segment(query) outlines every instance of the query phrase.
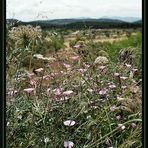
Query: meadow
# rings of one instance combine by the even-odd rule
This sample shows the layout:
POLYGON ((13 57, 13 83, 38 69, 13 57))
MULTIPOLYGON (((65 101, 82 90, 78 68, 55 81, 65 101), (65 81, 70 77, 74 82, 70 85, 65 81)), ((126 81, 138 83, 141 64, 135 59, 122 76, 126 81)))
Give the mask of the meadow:
POLYGON ((79 30, 49 29, 42 29, 38 26, 35 27, 28 25, 27 26, 7 27, 6 66, 6 137, 7 148, 73 148, 142 148, 142 59, 142 38, 141 29, 83 29, 79 30))

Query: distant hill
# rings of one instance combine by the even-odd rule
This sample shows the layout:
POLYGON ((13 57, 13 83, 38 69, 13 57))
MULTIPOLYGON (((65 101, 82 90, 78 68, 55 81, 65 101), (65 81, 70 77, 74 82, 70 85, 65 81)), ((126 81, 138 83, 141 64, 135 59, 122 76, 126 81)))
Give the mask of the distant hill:
POLYGON ((142 18, 136 17, 120 17, 114 16, 116 17, 109 17, 105 16, 101 18, 112 19, 120 20, 126 22, 132 22, 130 23, 138 21, 142 18))
POLYGON ((6 19, 6 23, 8 24, 12 24, 21 23, 22 22, 23 24, 23 22, 16 19, 6 19))
POLYGON ((132 22, 126 22, 122 20, 114 19, 103 18, 99 19, 85 18, 80 18, 78 19, 63 19, 45 20, 40 20, 27 22, 23 22, 16 19, 7 19, 7 23, 9 24, 13 24, 14 26, 23 25, 30 25, 28 24, 35 26, 39 25, 40 26, 43 28, 66 28, 71 29, 69 28, 75 29, 92 27, 90 28, 115 28, 117 27, 122 28, 137 27, 141 27, 142 21, 140 20, 130 23, 132 22))
POLYGON ((138 24, 142 24, 142 20, 139 20, 132 23, 138 24))
POLYGON ((86 19, 61 19, 47 20, 42 21, 44 20, 32 21, 29 23, 42 23, 56 25, 64 25, 74 23, 80 22, 78 23, 83 22, 83 23, 86 22, 107 22, 118 23, 122 23, 124 22, 120 20, 106 19, 92 19, 90 18, 86 19))

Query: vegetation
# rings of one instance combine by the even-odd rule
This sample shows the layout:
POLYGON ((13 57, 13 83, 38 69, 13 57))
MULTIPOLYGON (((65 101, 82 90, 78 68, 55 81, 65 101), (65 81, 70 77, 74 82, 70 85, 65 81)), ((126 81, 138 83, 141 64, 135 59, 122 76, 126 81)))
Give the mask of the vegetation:
POLYGON ((78 148, 107 148, 111 147, 118 148, 142 148, 142 142, 141 138, 142 128, 142 102, 141 73, 142 41, 141 30, 125 29, 117 29, 101 30, 93 29, 78 30, 76 33, 71 30, 65 31, 61 29, 49 30, 43 30, 39 27, 25 26, 19 26, 15 28, 8 27, 7 34, 7 44, 6 57, 7 65, 6 86, 7 90, 6 111, 6 118, 7 126, 6 128, 7 148, 30 148, 28 147, 37 148, 63 148, 61 147, 69 148, 73 147, 78 148), (130 36, 126 34, 130 32, 130 36), (115 34, 117 37, 113 38, 115 34))

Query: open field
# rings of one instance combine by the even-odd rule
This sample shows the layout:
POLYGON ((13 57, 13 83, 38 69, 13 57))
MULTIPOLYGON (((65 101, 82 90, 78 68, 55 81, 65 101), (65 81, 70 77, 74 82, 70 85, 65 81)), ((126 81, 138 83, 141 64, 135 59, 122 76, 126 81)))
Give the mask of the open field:
POLYGON ((142 76, 141 72, 142 68, 142 40, 141 29, 98 29, 78 30, 74 31, 70 30, 43 30, 39 27, 25 26, 20 26, 15 28, 8 28, 7 33, 7 37, 6 60, 7 64, 6 85, 7 89, 6 112, 7 128, 6 132, 7 144, 7 148, 73 148, 142 148, 141 134, 142 132, 142 76))

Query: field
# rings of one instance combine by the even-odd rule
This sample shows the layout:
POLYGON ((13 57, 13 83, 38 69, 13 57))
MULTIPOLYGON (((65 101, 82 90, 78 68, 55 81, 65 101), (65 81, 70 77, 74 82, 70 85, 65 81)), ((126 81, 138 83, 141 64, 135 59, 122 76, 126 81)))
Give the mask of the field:
POLYGON ((39 26, 35 27, 29 26, 7 27, 6 66, 6 86, 7 90, 6 99, 6 132, 7 148, 73 148, 142 148, 142 79, 142 40, 141 29, 87 29, 83 30, 45 29, 41 29, 39 26))

